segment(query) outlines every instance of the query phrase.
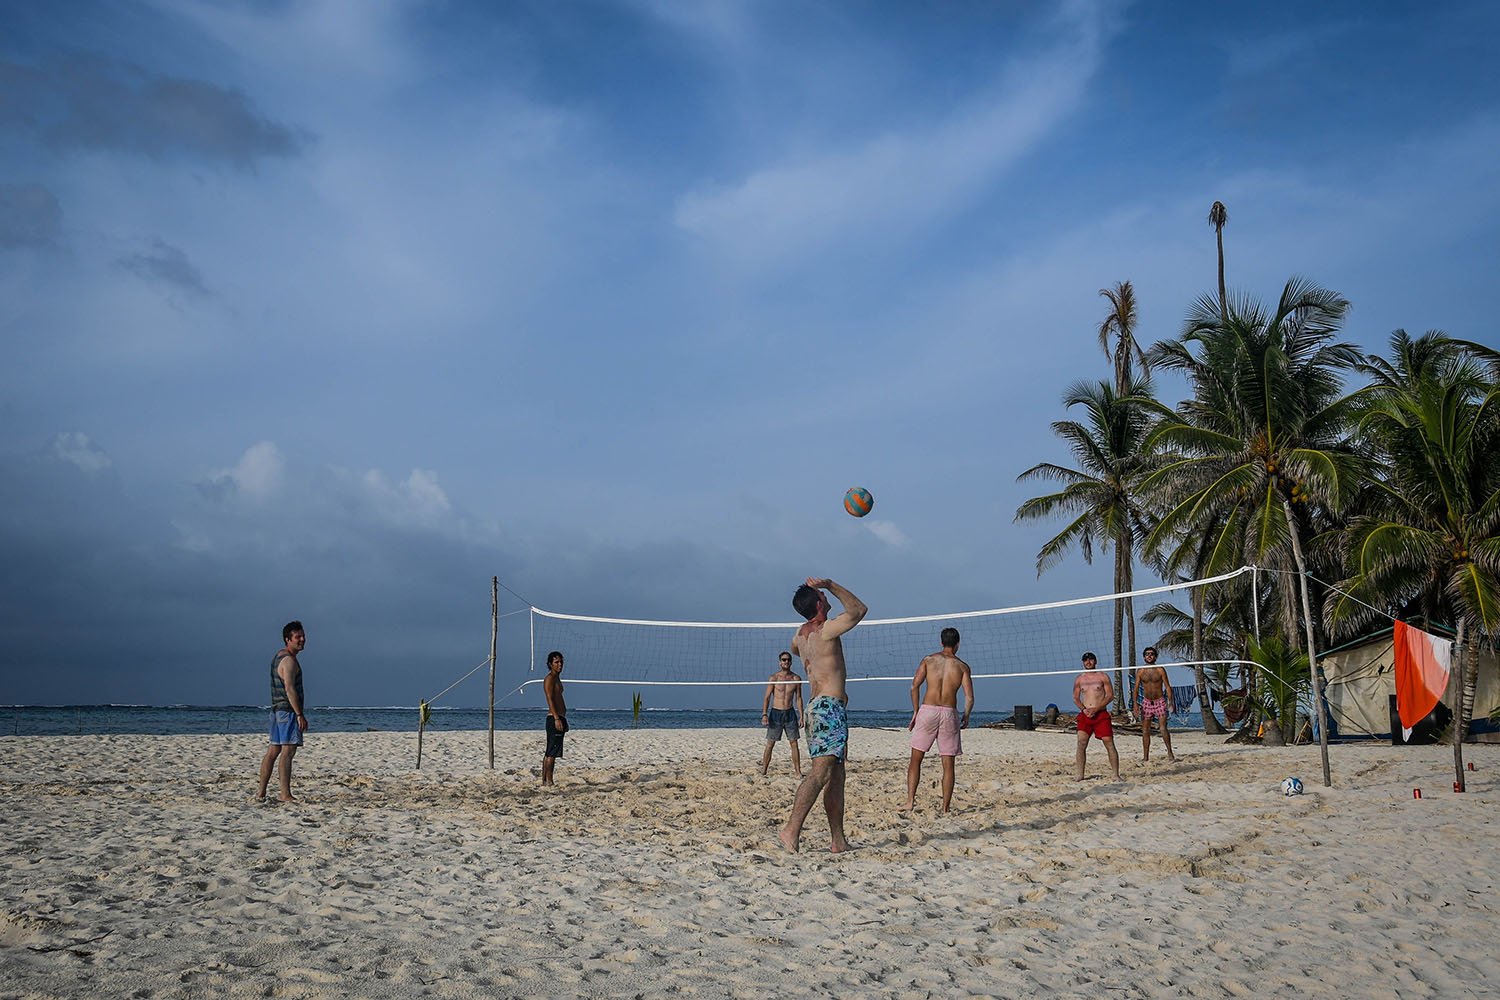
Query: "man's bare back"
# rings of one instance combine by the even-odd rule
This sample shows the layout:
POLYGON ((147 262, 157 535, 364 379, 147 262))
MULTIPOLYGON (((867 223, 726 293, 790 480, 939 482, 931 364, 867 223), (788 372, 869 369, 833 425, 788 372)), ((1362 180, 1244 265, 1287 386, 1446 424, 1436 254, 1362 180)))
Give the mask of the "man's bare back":
POLYGON ((963 688, 964 681, 970 674, 970 665, 954 654, 941 650, 925 657, 921 662, 921 672, 925 674, 926 690, 922 703, 956 709, 958 692, 963 688))
POLYGON ((826 618, 826 610, 799 628, 792 641, 791 648, 802 660, 808 674, 810 700, 827 695, 846 703, 846 665, 840 636, 860 622, 867 612, 866 606, 844 588, 827 579, 808 578, 807 585, 821 590, 830 588, 840 600, 845 611, 832 618, 826 618))

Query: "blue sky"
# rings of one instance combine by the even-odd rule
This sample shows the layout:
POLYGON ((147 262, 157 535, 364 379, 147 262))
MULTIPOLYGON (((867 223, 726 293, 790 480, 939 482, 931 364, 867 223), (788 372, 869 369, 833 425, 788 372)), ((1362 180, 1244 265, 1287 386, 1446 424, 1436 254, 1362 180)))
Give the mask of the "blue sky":
MULTIPOLYGON (((1016 506, 1043 485, 1014 482, 1028 465, 1066 457, 1048 430, 1067 384, 1109 372, 1095 339, 1105 285, 1134 282, 1143 341, 1174 336, 1190 302, 1216 282, 1210 203, 1225 201, 1228 284, 1268 299, 1299 273, 1352 299, 1347 338, 1375 351, 1398 326, 1497 343, 1488 295, 1496 269, 1500 104, 1494 4, 737 3, 155 2, 10 3, 0 9, 0 336, 0 623, 2 702, 259 703, 282 621, 304 619, 312 704, 406 704, 440 689, 487 654, 490 575, 542 608, 621 617, 784 621, 792 587, 810 573, 840 579, 886 618, 1107 592, 1111 567, 1074 558, 1037 579, 1033 557, 1057 525, 1011 523, 1016 506), (877 497, 863 522, 841 512, 843 490, 858 483, 877 497)), ((521 673, 514 629, 500 666, 521 673)), ((1024 693, 1063 702, 1061 684, 1024 693)), ((449 701, 483 702, 478 683, 449 701)))

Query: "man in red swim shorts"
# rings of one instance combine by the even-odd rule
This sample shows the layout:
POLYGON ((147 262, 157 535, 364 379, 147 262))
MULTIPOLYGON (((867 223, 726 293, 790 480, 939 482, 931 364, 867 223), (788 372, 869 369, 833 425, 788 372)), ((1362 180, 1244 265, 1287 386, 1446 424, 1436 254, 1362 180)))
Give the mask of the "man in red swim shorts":
POLYGON ((1078 780, 1083 780, 1085 775, 1086 747, 1091 737, 1097 736, 1106 748, 1114 779, 1120 780, 1118 754, 1113 741, 1112 721, 1108 707, 1114 696, 1113 686, 1107 673, 1097 670, 1097 658, 1093 652, 1085 652, 1082 656, 1083 670, 1074 681, 1073 700, 1079 711, 1076 721, 1078 735, 1075 757, 1078 780))

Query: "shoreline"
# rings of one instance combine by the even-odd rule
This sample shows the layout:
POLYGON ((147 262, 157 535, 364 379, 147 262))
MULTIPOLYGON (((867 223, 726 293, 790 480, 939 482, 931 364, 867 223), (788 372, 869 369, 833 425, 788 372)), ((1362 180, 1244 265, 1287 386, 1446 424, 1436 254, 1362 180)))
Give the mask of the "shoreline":
POLYGON ((496 770, 486 768, 487 731, 428 732, 422 772, 414 771, 416 733, 310 733, 295 772, 300 805, 250 803, 262 738, 248 735, 0 737, 0 767, 9 814, 0 860, 0 951, 8 995, 297 996, 672 996, 977 994, 1138 997, 1479 995, 1500 973, 1488 941, 1493 921, 1497 747, 1466 745, 1471 791, 1452 794, 1452 747, 1339 746, 1333 755, 1334 787, 1322 788, 1317 746, 1260 749, 1174 732, 1179 763, 1167 763, 1158 738, 1145 765, 1137 738, 1116 738, 1125 781, 1109 783, 1103 749, 1091 744, 1088 781, 1071 781, 1072 745, 1052 733, 994 729, 965 730, 952 815, 937 815, 939 761, 925 760, 916 814, 903 816, 907 733, 856 729, 848 769, 848 854, 828 855, 822 808, 814 807, 797 856, 775 844, 796 786, 785 744, 761 778, 759 729, 593 730, 571 735, 552 790, 537 787, 542 733, 496 732, 496 770), (1283 798, 1280 779, 1300 775, 1307 794, 1283 798))

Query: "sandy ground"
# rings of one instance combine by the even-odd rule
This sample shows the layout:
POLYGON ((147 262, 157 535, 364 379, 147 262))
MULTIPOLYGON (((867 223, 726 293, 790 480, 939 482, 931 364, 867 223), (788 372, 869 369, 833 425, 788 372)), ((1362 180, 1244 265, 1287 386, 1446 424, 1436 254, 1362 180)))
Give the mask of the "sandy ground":
POLYGON ((245 736, 0 738, 5 818, 0 857, 0 997, 787 996, 1455 997, 1500 995, 1495 932, 1500 746, 1465 747, 1475 767, 1467 794, 1453 794, 1450 747, 1333 746, 1333 788, 1322 788, 1317 748, 1239 748, 1187 732, 1176 737, 1180 762, 1141 761, 1139 738, 1120 734, 1125 782, 1110 783, 1097 744, 1086 783, 1071 781, 1071 735, 978 730, 966 734, 953 815, 937 816, 939 762, 929 757, 915 815, 900 815, 907 753, 903 732, 856 729, 848 775, 850 853, 831 856, 821 807, 813 811, 799 856, 782 852, 775 839, 797 785, 783 744, 768 778, 757 774, 762 736, 755 730, 573 732, 553 790, 537 787, 541 734, 497 733, 497 770, 485 768, 485 733, 429 735, 422 771, 414 772, 415 734, 312 734, 298 762, 299 806, 251 802, 261 739, 245 736), (1278 782, 1294 773, 1308 792, 1285 799, 1278 782))

